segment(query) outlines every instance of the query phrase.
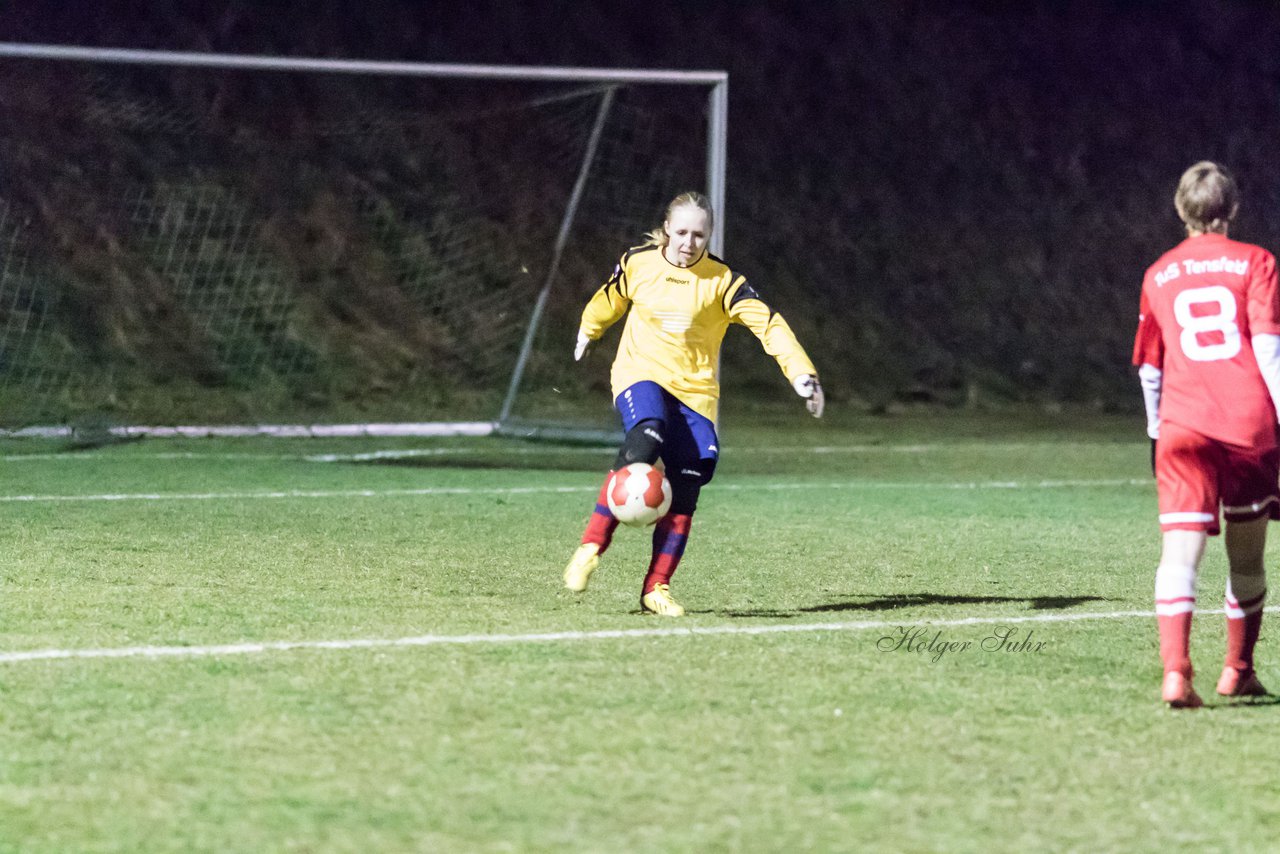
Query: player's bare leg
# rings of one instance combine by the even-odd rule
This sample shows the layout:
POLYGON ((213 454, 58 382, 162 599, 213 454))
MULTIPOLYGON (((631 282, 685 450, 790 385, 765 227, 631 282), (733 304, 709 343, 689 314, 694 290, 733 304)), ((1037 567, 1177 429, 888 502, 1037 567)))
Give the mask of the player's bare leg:
POLYGON ((1217 694, 1227 696, 1261 696, 1267 693, 1254 672, 1253 653, 1260 631, 1266 594, 1266 580, 1264 556, 1268 517, 1241 522, 1227 522, 1225 529, 1226 548, 1230 567, 1226 593, 1227 643, 1223 671, 1216 687, 1217 694))
POLYGON ((1203 704, 1192 686, 1193 670, 1189 654, 1190 629, 1195 603, 1195 586, 1198 567, 1207 541, 1207 533, 1203 531, 1171 530, 1163 533, 1161 561, 1156 574, 1155 597, 1161 656, 1164 672, 1161 698, 1173 708, 1195 708, 1203 704))

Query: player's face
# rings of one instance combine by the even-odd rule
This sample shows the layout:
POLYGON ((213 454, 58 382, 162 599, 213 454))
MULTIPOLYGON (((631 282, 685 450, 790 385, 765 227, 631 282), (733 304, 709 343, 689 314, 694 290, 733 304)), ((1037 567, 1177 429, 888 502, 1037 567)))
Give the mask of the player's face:
POLYGON ((674 209, 664 226, 669 242, 665 250, 665 255, 668 261, 679 266, 689 266, 698 261, 705 250, 710 233, 710 219, 708 213, 692 204, 674 209))

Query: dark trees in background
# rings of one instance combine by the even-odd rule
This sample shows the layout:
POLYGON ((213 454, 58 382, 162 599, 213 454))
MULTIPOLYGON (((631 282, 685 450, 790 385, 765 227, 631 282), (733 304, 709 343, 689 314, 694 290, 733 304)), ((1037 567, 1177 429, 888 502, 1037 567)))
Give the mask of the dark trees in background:
MULTIPOLYGON (((1150 3, 778 3, 574 2, 489 4, 241 2, 221 4, 17 4, 0 12, 0 39, 112 46, 452 62, 728 69, 731 78, 727 255, 790 318, 836 396, 877 406, 899 398, 961 403, 987 399, 1054 400, 1137 408, 1138 395, 1127 364, 1142 271, 1182 234, 1171 204, 1180 170, 1198 159, 1220 159, 1236 172, 1246 201, 1235 235, 1280 250, 1280 7, 1268 2, 1150 3)), ((750 383, 777 370, 751 344, 732 339, 727 353, 750 383)))

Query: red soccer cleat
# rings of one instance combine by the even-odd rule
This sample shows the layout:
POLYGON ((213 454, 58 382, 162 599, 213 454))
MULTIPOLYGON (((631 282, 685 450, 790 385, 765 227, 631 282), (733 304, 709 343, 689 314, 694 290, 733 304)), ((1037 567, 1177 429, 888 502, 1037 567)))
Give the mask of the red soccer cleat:
POLYGON ((1225 666, 1216 687, 1216 691, 1219 695, 1231 697, 1246 697, 1267 696, 1268 692, 1258 679, 1253 669, 1241 670, 1231 666, 1225 666))
POLYGON ((1203 706, 1203 702, 1192 686, 1191 680, 1178 671, 1169 671, 1164 674, 1162 689, 1162 699, 1169 704, 1169 708, 1198 708, 1203 706))

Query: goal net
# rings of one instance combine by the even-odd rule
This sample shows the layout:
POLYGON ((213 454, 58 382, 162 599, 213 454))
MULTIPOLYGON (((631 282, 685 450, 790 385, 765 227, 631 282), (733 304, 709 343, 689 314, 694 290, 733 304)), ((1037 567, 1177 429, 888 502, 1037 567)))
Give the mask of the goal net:
POLYGON ((724 74, 716 72, 640 72, 343 62, 0 45, 0 141, 5 179, 0 191, 0 429, 98 424, 113 432, 250 432, 321 433, 546 431, 610 426, 606 370, 573 365, 571 353, 580 307, 626 248, 660 220, 665 202, 683 189, 704 188, 723 199, 724 74))

